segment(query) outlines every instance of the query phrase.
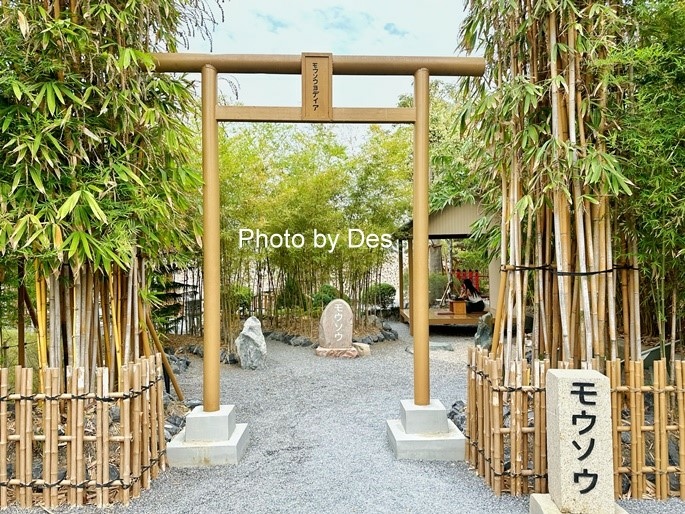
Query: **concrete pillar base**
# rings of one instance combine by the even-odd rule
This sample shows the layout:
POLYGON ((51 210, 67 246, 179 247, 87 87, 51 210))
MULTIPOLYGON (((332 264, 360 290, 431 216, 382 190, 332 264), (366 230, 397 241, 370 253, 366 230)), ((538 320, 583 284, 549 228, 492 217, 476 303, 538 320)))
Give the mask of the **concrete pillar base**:
MULTIPOLYGON (((561 511, 553 501, 549 494, 541 494, 538 493, 530 495, 529 514, 562 514, 561 511)), ((614 514, 628 514, 625 510, 617 504, 615 506, 614 514)))
POLYGON ((432 400, 428 406, 416 406, 413 400, 401 400, 401 419, 387 420, 387 436, 396 459, 421 460, 459 461, 464 460, 465 438, 451 420, 447 419, 447 413, 445 408, 439 400, 432 400))
POLYGON ((201 467, 221 465, 236 465, 245 453, 249 440, 248 424, 237 424, 235 420, 234 405, 221 405, 219 411, 205 413, 202 406, 197 407, 186 416, 186 427, 167 444, 167 458, 171 467, 201 467))

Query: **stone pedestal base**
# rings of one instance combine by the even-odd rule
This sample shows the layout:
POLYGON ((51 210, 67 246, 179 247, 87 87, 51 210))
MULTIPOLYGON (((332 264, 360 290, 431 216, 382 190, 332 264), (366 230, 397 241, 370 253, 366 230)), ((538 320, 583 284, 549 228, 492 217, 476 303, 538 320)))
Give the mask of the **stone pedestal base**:
POLYGON ((317 356, 328 357, 350 358, 354 358, 358 357, 358 352, 354 347, 342 348, 326 348, 320 346, 316 348, 315 353, 317 356))
MULTIPOLYGON (((550 494, 530 494, 529 514, 562 514, 561 511, 552 500, 550 494)), ((628 514, 625 510, 617 504, 615 504, 614 514, 628 514)))
POLYGON ((465 438, 452 421, 447 418, 447 411, 439 400, 432 400, 428 406, 416 406, 412 400, 401 400, 401 419, 393 420, 387 420, 387 436, 396 459, 425 460, 458 461, 464 460, 465 438))
POLYGON ((249 440, 249 433, 246 424, 236 424, 235 419, 234 405, 222 405, 218 411, 212 412, 205 412, 202 406, 197 407, 186 416, 186 427, 167 444, 167 458, 170 465, 174 467, 204 467, 208 466, 237 464, 244 454, 249 440))

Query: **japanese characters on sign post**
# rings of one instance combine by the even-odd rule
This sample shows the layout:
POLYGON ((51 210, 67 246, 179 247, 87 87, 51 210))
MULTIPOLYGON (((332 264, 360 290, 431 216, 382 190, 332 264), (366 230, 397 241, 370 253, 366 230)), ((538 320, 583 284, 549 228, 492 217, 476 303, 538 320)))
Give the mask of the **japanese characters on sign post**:
POLYGON ((552 369, 547 374, 547 405, 548 413, 547 440, 549 492, 552 500, 561 511, 581 514, 601 512, 614 512, 612 435, 611 430, 611 406, 609 382, 607 377, 594 370, 552 369))
POLYGON ((316 121, 331 121, 332 117, 332 54, 308 54, 306 53, 302 55, 302 119, 316 121))

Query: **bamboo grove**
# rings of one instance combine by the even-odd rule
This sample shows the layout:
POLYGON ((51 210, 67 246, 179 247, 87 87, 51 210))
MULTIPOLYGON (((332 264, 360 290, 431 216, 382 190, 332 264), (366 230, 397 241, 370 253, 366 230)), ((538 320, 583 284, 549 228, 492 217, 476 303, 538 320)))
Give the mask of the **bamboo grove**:
POLYGON ((199 234, 198 202, 202 180, 192 160, 195 152, 192 129, 196 104, 191 84, 185 80, 145 71, 153 65, 148 51, 176 49, 178 42, 211 23, 211 11, 200 1, 113 2, 62 0, 0 2, 0 53, 2 57, 0 79, 0 247, 3 268, 19 268, 19 310, 22 317, 25 305, 36 312, 39 366, 65 369, 82 366, 87 370, 86 383, 93 386, 96 367, 110 366, 112 383, 116 383, 121 366, 153 351, 151 341, 157 341, 151 321, 148 271, 161 264, 193 259, 199 234), (35 301, 26 292, 31 276, 35 278, 35 301))
MULTIPOLYGON (((621 128, 616 122, 617 106, 623 106, 631 91, 616 81, 618 62, 612 57, 629 42, 631 30, 622 6, 613 2, 597 2, 516 0, 507 2, 468 1, 469 14, 462 28, 463 47, 484 52, 489 65, 485 82, 465 81, 463 92, 465 107, 461 121, 461 132, 479 144, 474 160, 491 214, 501 220, 498 243, 502 266, 493 351, 502 353, 506 363, 525 358, 523 321, 530 305, 533 317, 533 356, 550 359, 553 367, 565 365, 603 370, 604 359, 641 359, 641 304, 639 251, 635 223, 621 215, 630 203, 634 185, 624 172, 615 139, 621 128)), ((675 340, 675 288, 672 325, 675 340)))

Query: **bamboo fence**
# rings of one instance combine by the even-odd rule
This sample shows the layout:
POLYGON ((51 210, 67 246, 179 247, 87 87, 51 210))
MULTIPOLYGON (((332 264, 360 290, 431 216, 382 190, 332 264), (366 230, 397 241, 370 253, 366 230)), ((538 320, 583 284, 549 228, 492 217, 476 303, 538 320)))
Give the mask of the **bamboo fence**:
POLYGON ((164 427, 162 358, 158 354, 129 363, 121 368, 123 388, 110 388, 108 368, 96 369, 96 392, 87 392, 87 382, 84 368, 67 369, 66 380, 60 377, 61 369, 49 368, 44 371, 42 381, 44 393, 33 393, 33 369, 16 366, 14 392, 9 392, 9 369, 0 368, 0 461, 9 465, 0 467, 0 509, 16 504, 20 507, 94 504, 101 508, 115 502, 129 503, 130 498, 139 496, 141 488, 149 488, 151 480, 166 467, 164 427), (113 416, 113 407, 118 407, 119 419, 113 416), (67 385, 64 392, 60 385, 64 380, 67 385))
MULTIPOLYGON (((546 415, 545 376, 550 366, 548 361, 516 361, 511 363, 510 376, 519 377, 514 385, 505 386, 502 359, 492 359, 486 351, 471 347, 468 356, 466 444, 465 458, 497 495, 507 492, 513 495, 547 492, 546 415)), ((606 362, 606 373, 610 380, 614 468, 614 488, 616 498, 654 499, 685 498, 685 467, 678 464, 685 462, 685 446, 679 442, 685 439, 685 361, 675 361, 675 385, 668 385, 666 360, 656 361, 646 380, 642 361, 630 361, 626 366, 620 359, 606 362)))

